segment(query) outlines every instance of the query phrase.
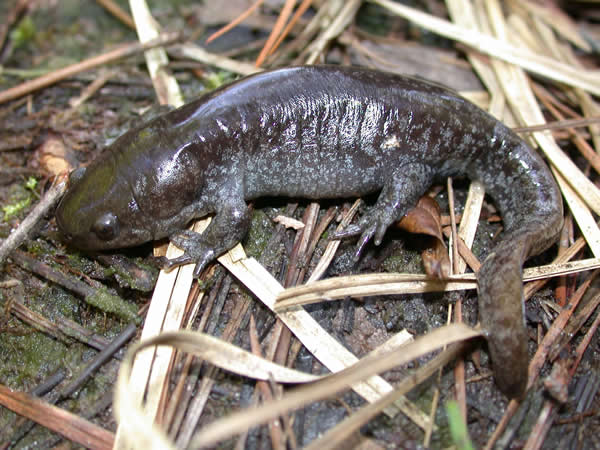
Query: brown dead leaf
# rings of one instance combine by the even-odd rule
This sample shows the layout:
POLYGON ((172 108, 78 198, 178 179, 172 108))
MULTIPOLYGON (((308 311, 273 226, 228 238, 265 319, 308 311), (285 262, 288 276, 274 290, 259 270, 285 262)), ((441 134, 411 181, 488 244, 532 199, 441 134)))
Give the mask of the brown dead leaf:
POLYGON ((568 399, 568 387, 570 379, 569 372, 565 361, 558 361, 553 364, 552 370, 550 375, 544 379, 544 386, 547 392, 557 401, 562 404, 566 403, 568 399))
POLYGON ((443 237, 440 209, 436 201, 428 196, 423 196, 412 210, 409 211, 397 225, 399 228, 412 233, 424 234, 433 238, 429 247, 422 252, 423 263, 426 273, 431 276, 440 279, 447 278, 450 274, 450 261, 443 237))
POLYGON ((282 215, 278 215, 272 220, 276 223, 279 223, 283 225, 287 228, 291 228, 295 230, 299 230, 305 227, 304 223, 300 221, 290 217, 282 215))
POLYGON ((70 171, 78 164, 76 159, 71 150, 67 148, 59 137, 50 134, 38 148, 36 152, 36 156, 43 171, 50 175, 55 176, 66 171, 70 171))

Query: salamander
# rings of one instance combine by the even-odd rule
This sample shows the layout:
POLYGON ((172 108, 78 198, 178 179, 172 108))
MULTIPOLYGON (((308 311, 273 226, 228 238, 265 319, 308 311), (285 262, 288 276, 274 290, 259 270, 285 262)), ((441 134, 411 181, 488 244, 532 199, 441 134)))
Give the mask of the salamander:
POLYGON ((510 397, 522 397, 527 384, 528 340, 523 313, 522 265, 527 258, 548 248, 556 240, 563 221, 562 200, 554 178, 540 156, 509 128, 450 89, 421 79, 354 67, 322 66, 301 66, 268 71, 246 77, 136 127, 115 140, 90 166, 73 171, 67 192, 56 210, 57 223, 67 242, 82 249, 101 250, 131 246, 167 237, 185 253, 169 262, 168 267, 195 262, 195 274, 242 239, 248 230, 250 218, 246 201, 263 196, 280 196, 312 199, 357 197, 380 191, 373 209, 334 238, 358 237, 356 257, 370 240, 379 245, 388 226, 403 217, 434 182, 453 175, 481 181, 503 216, 504 235, 484 261, 477 275, 480 320, 486 332, 496 381, 501 390, 510 397), (201 235, 185 229, 190 220, 214 213, 213 221, 201 235))

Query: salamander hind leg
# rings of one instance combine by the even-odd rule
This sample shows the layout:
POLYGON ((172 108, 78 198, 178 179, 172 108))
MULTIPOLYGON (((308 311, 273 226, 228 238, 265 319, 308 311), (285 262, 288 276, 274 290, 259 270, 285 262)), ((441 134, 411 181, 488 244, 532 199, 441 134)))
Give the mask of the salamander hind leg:
POLYGON ((376 245, 380 244, 387 229, 392 223, 401 219, 417 202, 430 186, 433 180, 433 169, 429 166, 419 163, 414 163, 400 166, 385 183, 376 203, 372 209, 359 220, 357 224, 351 225, 344 230, 333 235, 334 240, 360 235, 357 245, 354 259, 358 260, 365 246, 373 237, 376 245))

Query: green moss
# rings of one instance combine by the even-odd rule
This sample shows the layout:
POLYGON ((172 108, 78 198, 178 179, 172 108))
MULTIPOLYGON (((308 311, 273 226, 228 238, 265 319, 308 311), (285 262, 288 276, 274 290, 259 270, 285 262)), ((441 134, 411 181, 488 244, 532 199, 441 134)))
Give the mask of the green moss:
POLYGON ((253 257, 257 257, 262 254, 273 232, 273 223, 265 213, 261 210, 254 210, 252 216, 250 229, 243 243, 247 254, 253 257))
POLYGON ((27 390, 55 371, 64 364, 63 359, 68 352, 67 348, 60 342, 42 333, 32 332, 22 336, 15 336, 4 332, 0 345, 0 359, 4 362, 0 366, 0 380, 12 388, 27 390))
POLYGON ((10 37, 14 44, 15 48, 19 48, 24 46, 33 40, 36 33, 36 28, 32 20, 30 15, 26 15, 19 23, 17 27, 11 32, 10 37))
POLYGON ((2 207, 4 214, 4 219, 5 221, 9 219, 13 216, 17 215, 23 210, 28 207, 31 202, 31 198, 26 198, 2 207))
POLYGON ((24 184, 14 184, 10 187, 10 191, 7 204, 2 206, 3 216, 3 220, 6 221, 15 216, 20 216, 23 211, 30 205, 36 194, 34 190, 37 182, 34 178, 29 178, 24 184))
POLYGON ((159 270, 155 266, 145 263, 142 258, 137 258, 130 263, 134 263, 141 271, 152 275, 147 277, 142 277, 136 276, 136 271, 130 270, 122 270, 122 267, 118 264, 112 265, 109 267, 105 267, 103 273, 106 278, 114 277, 120 286, 136 290, 142 292, 149 292, 153 290, 157 279, 159 270))
POLYGON ((230 72, 224 71, 219 71, 211 73, 203 79, 204 85, 207 90, 213 90, 234 79, 234 74, 230 72))
POLYGON ((38 256, 41 257, 49 254, 53 256, 56 252, 55 248, 51 246, 48 242, 40 239, 29 241, 27 243, 27 252, 34 256, 38 256))
POLYGON ((31 190, 29 191, 35 192, 35 188, 37 187, 37 180, 33 177, 29 177, 25 183, 25 188, 31 190))
POLYGON ((419 252, 411 250, 407 250, 404 246, 398 246, 393 253, 384 260, 383 265, 384 270, 388 272, 409 273, 422 273, 423 271, 422 258, 419 252))
POLYGON ((138 324, 141 320, 137 313, 137 308, 136 306, 125 301, 119 297, 110 293, 107 288, 100 288, 95 290, 94 294, 86 297, 85 300, 88 304, 92 305, 107 313, 112 313, 128 321, 134 321, 138 324))

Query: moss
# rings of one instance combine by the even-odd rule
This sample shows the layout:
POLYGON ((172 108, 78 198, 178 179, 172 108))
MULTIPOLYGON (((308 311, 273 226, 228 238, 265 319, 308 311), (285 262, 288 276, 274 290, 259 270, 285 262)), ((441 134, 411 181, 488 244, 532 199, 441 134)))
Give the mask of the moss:
POLYGON ((37 240, 27 241, 27 252, 36 257, 42 257, 46 255, 53 255, 56 253, 56 249, 47 242, 41 239, 35 239, 37 240))
POLYGON ((12 217, 17 215, 23 210, 28 207, 31 202, 31 197, 25 199, 19 200, 8 205, 3 206, 2 209, 4 213, 4 219, 5 221, 12 217))
POLYGON ((204 85, 207 90, 212 90, 216 89, 224 84, 234 80, 235 76, 233 73, 225 71, 217 71, 219 72, 214 72, 203 78, 204 85))
POLYGON ((107 288, 100 288, 95 290, 94 294, 88 296, 84 299, 87 303, 96 307, 105 312, 112 313, 128 321, 134 321, 138 323, 142 320, 137 314, 137 308, 136 306, 125 301, 119 297, 110 293, 107 288))
POLYGON ((19 48, 26 45, 34 39, 36 32, 36 28, 30 16, 26 15, 19 23, 17 27, 11 32, 10 37, 14 44, 15 48, 19 48))
POLYGON ((249 231, 243 243, 247 254, 253 257, 257 257, 261 255, 265 249, 273 232, 273 223, 265 213, 261 210, 254 210, 249 231))
MULTIPOLYGON (((7 204, 2 206, 3 216, 3 220, 6 221, 12 217, 18 216, 21 217, 26 209, 32 202, 34 198, 34 194, 32 190, 32 183, 30 178, 26 183, 13 184, 10 188, 7 204)), ((34 183, 33 188, 36 187, 34 183)))
POLYGON ((22 336, 16 336, 4 333, 0 345, 0 359, 4 362, 0 366, 0 380, 12 388, 28 390, 63 365, 63 359, 68 353, 68 348, 58 341, 42 333, 32 332, 22 336))
POLYGON ((50 285, 35 295, 40 299, 35 302, 29 302, 28 307, 37 312, 45 316, 47 319, 57 323, 60 318, 65 318, 76 322, 80 322, 81 301, 77 298, 57 286, 50 285))
POLYGON ((400 245, 383 261, 383 269, 388 272, 409 273, 423 273, 422 257, 419 252, 406 249, 404 246, 400 245))
POLYGON ((78 253, 77 251, 73 250, 73 252, 66 255, 68 262, 68 266, 83 273, 89 274, 93 272, 97 268, 97 264, 94 262, 78 253))
POLYGON ((136 290, 142 292, 148 292, 153 291, 156 281, 158 277, 159 269, 151 264, 145 263, 142 258, 136 258, 129 262, 134 265, 147 276, 137 276, 139 272, 132 270, 126 270, 119 264, 114 264, 109 267, 105 267, 102 274, 107 278, 114 277, 120 287, 124 287, 136 290))

